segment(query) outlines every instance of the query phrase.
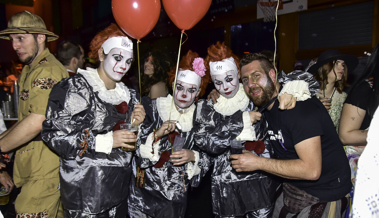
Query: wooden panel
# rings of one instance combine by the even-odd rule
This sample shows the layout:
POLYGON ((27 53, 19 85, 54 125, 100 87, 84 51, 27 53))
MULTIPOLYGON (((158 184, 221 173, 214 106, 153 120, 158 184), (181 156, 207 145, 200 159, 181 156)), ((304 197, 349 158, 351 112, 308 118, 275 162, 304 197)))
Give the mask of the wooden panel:
POLYGON ((294 65, 296 61, 295 56, 295 52, 297 49, 298 23, 298 15, 295 13, 291 13, 289 14, 281 15, 279 20, 278 31, 278 40, 277 53, 279 56, 279 63, 278 70, 282 70, 287 73, 293 71, 294 65))
POLYGON ((374 48, 379 42, 379 0, 375 0, 374 3, 374 8, 373 23, 373 27, 372 44, 372 48, 374 48))

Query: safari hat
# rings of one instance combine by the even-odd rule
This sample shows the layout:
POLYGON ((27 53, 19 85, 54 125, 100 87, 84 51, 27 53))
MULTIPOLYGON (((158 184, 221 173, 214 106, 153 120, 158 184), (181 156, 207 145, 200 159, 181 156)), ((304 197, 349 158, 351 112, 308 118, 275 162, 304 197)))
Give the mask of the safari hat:
POLYGON ((336 60, 343 60, 347 66, 349 71, 350 72, 351 72, 355 69, 358 64, 359 61, 357 57, 352 55, 345 54, 341 54, 338 50, 332 49, 323 52, 318 58, 316 63, 311 66, 309 66, 308 72, 315 74, 318 70, 320 67, 329 62, 336 60))
POLYGON ((8 22, 8 28, 4 30, 0 31, 0 38, 10 40, 9 34, 30 34, 34 33, 38 34, 42 34, 46 35, 47 39, 48 42, 56 40, 59 36, 51 32, 46 29, 46 26, 42 18, 37 15, 32 13, 28 11, 23 11, 12 16, 8 22))

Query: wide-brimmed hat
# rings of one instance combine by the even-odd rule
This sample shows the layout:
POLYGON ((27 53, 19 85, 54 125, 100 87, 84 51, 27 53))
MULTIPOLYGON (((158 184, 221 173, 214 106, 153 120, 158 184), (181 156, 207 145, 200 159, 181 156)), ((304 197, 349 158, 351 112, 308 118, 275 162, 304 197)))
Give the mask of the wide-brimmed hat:
POLYGON ((329 62, 336 60, 343 60, 347 66, 350 72, 354 70, 358 64, 359 61, 357 57, 353 55, 343 54, 341 54, 338 50, 332 49, 323 52, 318 58, 316 63, 309 67, 308 72, 315 74, 320 67, 329 62))
POLYGON ((32 13, 28 11, 23 11, 12 16, 8 22, 8 28, 4 30, 0 31, 0 38, 10 40, 9 34, 24 34, 26 33, 29 34, 35 33, 38 34, 42 34, 46 35, 47 39, 48 42, 53 41, 59 38, 59 36, 47 30, 46 26, 42 18, 37 15, 32 13))

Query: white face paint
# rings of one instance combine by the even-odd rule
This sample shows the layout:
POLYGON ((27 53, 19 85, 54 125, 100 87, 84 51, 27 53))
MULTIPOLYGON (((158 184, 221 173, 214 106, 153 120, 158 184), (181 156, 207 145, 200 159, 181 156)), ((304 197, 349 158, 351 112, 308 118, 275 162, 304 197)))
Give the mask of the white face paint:
POLYGON ((130 68, 133 59, 133 55, 132 52, 119 48, 114 48, 110 50, 110 51, 106 56, 105 60, 104 61, 104 69, 109 78, 117 82, 121 80, 122 78, 130 68))
POLYGON ((226 98, 231 98, 235 96, 239 89, 239 77, 238 72, 234 71, 229 71, 222 74, 212 75, 212 71, 211 73, 213 82, 214 82, 215 87, 219 92, 220 94, 226 98))
POLYGON ((176 106, 182 109, 185 109, 191 106, 199 92, 199 89, 197 85, 186 83, 179 80, 178 79, 176 86, 175 93, 174 102, 176 106))

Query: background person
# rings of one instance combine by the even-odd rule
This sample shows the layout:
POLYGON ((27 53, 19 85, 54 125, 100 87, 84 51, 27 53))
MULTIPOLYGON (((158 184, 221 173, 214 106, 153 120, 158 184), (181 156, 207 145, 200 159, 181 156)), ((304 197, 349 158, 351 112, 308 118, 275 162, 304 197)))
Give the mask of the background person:
POLYGON ((141 78, 142 82, 141 87, 142 87, 141 94, 143 96, 147 96, 152 99, 155 99, 159 97, 165 97, 169 94, 170 90, 168 82, 168 77, 167 73, 172 69, 172 63, 168 56, 164 52, 156 50, 147 53, 144 63, 141 68, 142 74, 141 78))
POLYGON ((83 67, 85 61, 84 56, 84 51, 82 47, 78 44, 68 41, 64 41, 66 42, 61 43, 58 49, 57 59, 65 66, 70 76, 72 76, 76 74, 78 69, 83 67))
MULTIPOLYGON (((350 91, 343 105, 339 131, 339 135, 340 139, 345 146, 346 155, 348 157, 351 170, 351 181, 355 187, 355 178, 358 168, 358 161, 367 143, 367 135, 370 124, 376 109, 379 104, 379 83, 374 81, 379 81, 379 43, 374 49, 371 55, 368 59, 364 72, 350 91)), ((350 193, 350 197, 353 198, 354 192, 354 186, 350 193)))
POLYGON ((347 95, 343 90, 347 87, 347 83, 348 71, 353 71, 358 63, 358 58, 352 55, 345 54, 341 54, 338 50, 331 49, 323 52, 317 59, 316 63, 307 70, 314 75, 315 79, 319 82, 320 86, 320 90, 318 91, 317 96, 324 105, 332 119, 337 131, 338 131, 342 108, 344 102, 347 96, 347 95))
POLYGON ((12 16, 8 23, 8 28, 0 32, 0 38, 11 40, 13 48, 17 54, 20 60, 25 66, 22 71, 19 81, 19 101, 18 122, 0 136, 0 147, 2 152, 7 152, 16 149, 15 153, 14 170, 13 177, 16 187, 22 187, 21 191, 17 197, 15 203, 16 212, 21 216, 37 216, 64 217, 61 208, 59 185, 59 159, 57 155, 47 147, 45 143, 41 140, 40 134, 42 127, 42 123, 45 119, 45 115, 48 98, 52 87, 62 79, 68 77, 67 71, 64 67, 49 51, 46 47, 46 42, 57 40, 58 36, 47 30, 44 21, 38 16, 27 11, 24 11, 12 16))

